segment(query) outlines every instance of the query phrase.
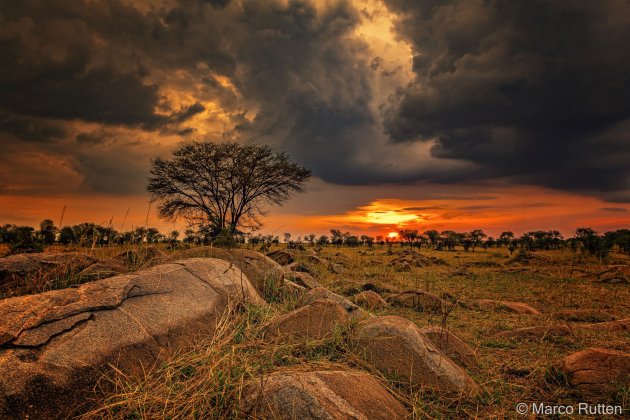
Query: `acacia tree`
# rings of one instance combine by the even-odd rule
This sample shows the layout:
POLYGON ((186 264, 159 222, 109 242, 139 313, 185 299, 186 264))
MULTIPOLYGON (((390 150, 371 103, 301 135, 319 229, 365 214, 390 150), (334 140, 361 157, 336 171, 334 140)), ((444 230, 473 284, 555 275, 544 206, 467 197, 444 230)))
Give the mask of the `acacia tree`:
POLYGON ((235 143, 227 143, 195 142, 184 145, 173 152, 172 158, 167 160, 159 158, 152 160, 151 176, 147 188, 159 202, 158 209, 160 217, 172 220, 179 217, 186 219, 192 224, 205 227, 214 235, 224 232, 232 235, 246 229, 254 230, 261 226, 257 216, 265 214, 264 209, 265 205, 281 205, 294 193, 303 191, 303 185, 311 176, 311 171, 292 162, 285 153, 276 153, 269 146, 247 145, 243 146, 235 143))

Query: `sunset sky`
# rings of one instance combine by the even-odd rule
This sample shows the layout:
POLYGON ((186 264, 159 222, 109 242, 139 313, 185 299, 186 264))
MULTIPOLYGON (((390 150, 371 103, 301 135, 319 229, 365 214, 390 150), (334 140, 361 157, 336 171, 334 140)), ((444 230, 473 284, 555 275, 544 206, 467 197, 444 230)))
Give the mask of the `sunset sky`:
POLYGON ((168 222, 158 219, 145 188, 151 157, 166 157, 181 142, 196 140, 267 144, 314 171, 306 191, 281 208, 270 207, 263 233, 322 234, 333 228, 380 236, 401 228, 469 230, 481 228, 493 236, 504 230, 560 229, 566 236, 582 225, 602 231, 630 226, 630 7, 629 1, 527 1, 319 0, 315 1, 179 0, 9 0, 0 2, 0 222, 35 225, 47 217, 58 223, 65 205, 64 225, 90 221, 127 229, 148 223, 165 231, 185 228, 185 221, 168 222))

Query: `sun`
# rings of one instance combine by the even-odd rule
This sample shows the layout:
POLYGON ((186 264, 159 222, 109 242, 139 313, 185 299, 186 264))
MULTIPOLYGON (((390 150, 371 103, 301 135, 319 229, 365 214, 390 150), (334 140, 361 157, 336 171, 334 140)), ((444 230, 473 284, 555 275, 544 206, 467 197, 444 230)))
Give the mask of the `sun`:
POLYGON ((398 238, 399 234, 396 232, 389 232, 387 235, 387 237, 391 239, 395 239, 398 238))

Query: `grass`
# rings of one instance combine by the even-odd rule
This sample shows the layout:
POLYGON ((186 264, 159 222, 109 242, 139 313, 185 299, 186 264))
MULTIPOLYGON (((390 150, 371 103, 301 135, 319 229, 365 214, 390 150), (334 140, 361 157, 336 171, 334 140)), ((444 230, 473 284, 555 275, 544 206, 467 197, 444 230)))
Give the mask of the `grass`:
MULTIPOLYGON (((304 255, 298 254, 297 260, 313 268, 315 278, 323 285, 340 294, 358 290, 362 284, 369 283, 406 290, 424 290, 438 295, 449 294, 455 301, 436 313, 419 311, 403 307, 390 307, 378 311, 378 315, 398 315, 408 318, 420 326, 444 325, 476 350, 479 367, 467 371, 482 388, 481 394, 471 399, 448 398, 398 383, 387 382, 372 368, 359 360, 346 348, 345 331, 341 328, 330 340, 290 345, 265 342, 262 337, 263 328, 273 317, 290 310, 300 303, 276 293, 270 305, 263 307, 233 307, 223 316, 215 335, 173 356, 140 378, 125 376, 124 372, 116 372, 104 379, 115 390, 106 394, 84 418, 237 418, 245 416, 238 403, 244 384, 278 369, 298 369, 306 365, 323 368, 348 367, 367 370, 380 378, 417 418, 517 418, 514 407, 521 402, 541 402, 575 405, 583 400, 566 387, 566 379, 551 367, 558 360, 574 352, 591 347, 600 347, 630 352, 630 335, 626 332, 581 332, 572 337, 521 340, 496 338, 493 334, 506 330, 562 322, 554 319, 552 313, 566 309, 589 309, 606 311, 618 319, 630 317, 630 287, 597 283, 580 274, 601 268, 601 262, 575 256, 569 251, 539 252, 550 261, 536 261, 529 265, 512 265, 509 253, 506 249, 479 250, 475 252, 420 250, 422 254, 443 259, 448 264, 413 268, 411 272, 398 272, 386 263, 397 257, 400 247, 394 246, 394 255, 389 255, 385 247, 366 250, 326 247, 319 254, 324 258, 332 260, 337 252, 347 256, 347 266, 341 274, 333 274, 326 266, 309 263, 304 255), (475 299, 490 299, 526 302, 544 313, 539 317, 500 311, 478 311, 459 304, 475 299), (453 271, 466 264, 471 274, 462 276, 452 275, 453 271)), ((629 389, 621 388, 608 403, 630 407, 629 389)), ((611 263, 628 264, 630 257, 614 254, 611 263)), ((151 263, 139 260, 133 263, 140 268, 151 263)), ((92 250, 106 253, 121 252, 119 247, 116 251, 92 250)))

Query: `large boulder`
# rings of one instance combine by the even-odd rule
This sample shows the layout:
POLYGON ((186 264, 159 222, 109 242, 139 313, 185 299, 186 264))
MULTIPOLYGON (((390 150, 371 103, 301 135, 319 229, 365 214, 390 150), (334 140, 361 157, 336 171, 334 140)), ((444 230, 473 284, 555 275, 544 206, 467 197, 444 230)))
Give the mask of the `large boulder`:
POLYGON ((0 290, 7 290, 21 285, 25 279, 36 275, 45 274, 50 278, 59 277, 66 277, 75 275, 86 269, 97 262, 97 258, 87 254, 75 252, 61 253, 56 253, 47 252, 41 253, 18 254, 0 258, 0 290))
POLYGON ((254 286, 258 292, 265 296, 282 288, 284 284, 283 279, 284 275, 281 266, 271 259, 255 251, 243 249, 230 249, 210 247, 199 247, 186 250, 179 254, 179 258, 205 257, 222 259, 227 261, 239 268, 254 286))
POLYGON ((213 333, 218 318, 224 314, 230 303, 244 300, 259 304, 264 302, 242 272, 226 261, 215 259, 190 259, 158 266, 129 275, 121 275, 85 284, 76 288, 57 290, 39 294, 0 300, 0 417, 60 418, 73 414, 78 404, 87 400, 96 382, 113 364, 128 375, 140 374, 165 356, 193 343, 198 336, 207 336, 213 333))
POLYGON ((470 395, 478 393, 478 387, 465 371, 442 353, 422 332, 414 322, 401 317, 395 316, 372 317, 361 322, 351 333, 349 340, 351 346, 357 354, 393 380, 397 380, 439 392, 456 393, 464 395, 470 395))
POLYGON ((279 342, 290 342, 320 340, 332 337, 336 328, 348 324, 349 320, 348 314, 344 307, 338 303, 324 299, 318 299, 304 306, 276 318, 266 327, 265 336, 270 339, 279 342))
POLYGON ((336 370, 332 371, 279 371, 255 381, 245 386, 242 395, 241 404, 244 418, 304 419, 319 419, 323 420, 338 419, 401 419, 410 418, 410 413, 372 376, 364 372, 349 370, 336 370))
POLYGON ((483 310, 494 310, 511 312, 519 314, 536 315, 541 315, 540 311, 527 304, 522 302, 506 301, 501 301, 486 299, 482 299, 472 302, 472 306, 478 309, 483 310))
POLYGON ((452 360, 461 366, 468 368, 473 368, 478 366, 477 358, 474 350, 457 336, 447 329, 437 326, 430 327, 424 328, 421 331, 436 347, 452 360))
POLYGON ((619 388, 630 386, 630 353, 600 348, 591 348, 569 355, 554 366, 566 379, 570 387, 581 393, 584 397, 595 399, 613 395, 619 388))
POLYGON ((403 306, 413 308, 421 311, 432 312, 439 312, 448 305, 439 297, 428 292, 420 291, 405 291, 405 292, 389 295, 386 299, 391 305, 403 306))

